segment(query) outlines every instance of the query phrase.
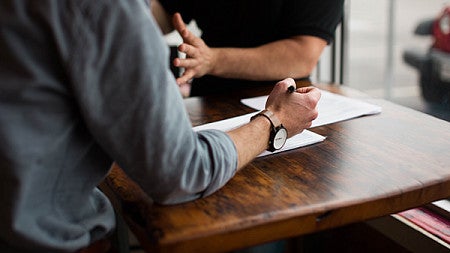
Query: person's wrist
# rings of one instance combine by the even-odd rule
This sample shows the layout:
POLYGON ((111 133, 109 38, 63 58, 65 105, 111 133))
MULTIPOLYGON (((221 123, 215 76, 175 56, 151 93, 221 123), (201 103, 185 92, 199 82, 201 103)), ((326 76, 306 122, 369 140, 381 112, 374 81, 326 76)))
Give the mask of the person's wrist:
POLYGON ((251 122, 259 122, 257 123, 259 127, 261 130, 269 132, 271 128, 272 123, 271 122, 268 118, 264 117, 258 117, 258 114, 257 114, 251 118, 251 122))
POLYGON ((252 117, 250 122, 253 122, 256 126, 257 129, 255 131, 260 133, 262 134, 262 138, 260 139, 263 139, 265 143, 268 143, 272 126, 272 124, 270 120, 268 118, 264 117, 255 117, 256 115, 252 117))
POLYGON ((210 61, 210 68, 207 74, 218 76, 220 75, 220 68, 218 64, 216 63, 220 62, 220 59, 222 52, 219 48, 210 48, 210 56, 211 54, 210 61))
POLYGON ((252 120, 259 118, 265 118, 269 121, 270 125, 270 130, 267 150, 273 152, 282 148, 284 145, 287 139, 288 135, 288 133, 286 129, 282 124, 276 115, 271 111, 267 109, 266 109, 251 117, 251 121, 252 120))

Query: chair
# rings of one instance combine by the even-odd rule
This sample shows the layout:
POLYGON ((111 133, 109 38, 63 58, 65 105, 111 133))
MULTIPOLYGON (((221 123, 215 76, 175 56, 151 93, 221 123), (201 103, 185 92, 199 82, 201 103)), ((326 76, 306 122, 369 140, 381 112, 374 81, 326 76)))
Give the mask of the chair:
POLYGON ((335 38, 333 42, 329 47, 325 49, 318 63, 315 71, 312 75, 313 82, 336 83, 343 84, 347 82, 347 74, 346 72, 348 60, 348 30, 347 32, 348 27, 349 5, 350 1, 346 0, 344 3, 344 8, 342 17, 340 23, 336 29, 335 38))

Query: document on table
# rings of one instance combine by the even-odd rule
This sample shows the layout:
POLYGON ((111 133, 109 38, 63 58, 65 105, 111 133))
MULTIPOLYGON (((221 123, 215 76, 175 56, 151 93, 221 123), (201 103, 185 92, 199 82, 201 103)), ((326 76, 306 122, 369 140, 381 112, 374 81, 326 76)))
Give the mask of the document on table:
MULTIPOLYGON (((366 115, 378 114, 382 111, 381 107, 355 99, 336 94, 322 90, 322 95, 317 106, 319 114, 317 118, 312 123, 312 127, 320 126, 354 118, 366 115)), ((323 141, 325 137, 310 131, 306 130, 301 133, 288 139, 284 147, 280 150, 273 152, 274 153, 266 151, 258 156, 263 156, 284 151, 309 145, 323 141)), ((226 131, 236 128, 250 121, 250 118, 258 112, 248 114, 194 127, 194 130, 198 131, 205 129, 216 129, 226 131)), ((246 105, 257 110, 263 110, 268 96, 261 96, 252 98, 242 99, 241 102, 246 105)))
MULTIPOLYGON (((283 148, 274 152, 265 151, 258 156, 264 156, 285 151, 309 145, 324 141, 325 137, 310 131, 304 130, 303 132, 292 137, 287 140, 283 148)), ((244 115, 227 119, 206 124, 192 128, 196 131, 204 130, 209 129, 215 129, 224 131, 228 131, 238 127, 250 121, 251 116, 252 116, 259 112, 247 114, 244 115)))
MULTIPOLYGON (((321 90, 322 95, 317 106, 318 112, 318 116, 312 123, 312 127, 320 126, 354 118, 366 115, 378 114, 383 110, 380 106, 371 104, 357 99, 351 98, 336 94, 327 91, 321 90)), ((252 98, 242 99, 241 102, 246 105, 257 110, 263 110, 268 96, 261 96, 252 98)))

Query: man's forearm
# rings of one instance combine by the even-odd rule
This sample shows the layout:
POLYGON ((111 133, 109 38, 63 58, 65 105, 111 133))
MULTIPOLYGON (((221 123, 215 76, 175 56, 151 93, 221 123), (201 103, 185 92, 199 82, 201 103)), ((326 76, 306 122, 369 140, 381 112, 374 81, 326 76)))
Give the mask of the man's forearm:
POLYGON ((158 0, 153 0, 149 2, 151 3, 150 8, 151 12, 158 24, 163 34, 167 34, 173 31, 174 29, 172 22, 171 17, 165 10, 158 0))
POLYGON ((316 65, 321 54, 327 43, 322 39, 310 36, 297 36, 295 37, 274 42, 255 48, 212 48, 215 52, 217 60, 213 67, 210 74, 227 78, 233 78, 253 80, 275 80, 288 77, 299 78, 310 75, 316 65))
POLYGON ((269 137, 270 133, 270 122, 263 117, 257 117, 250 122, 250 123, 232 131, 228 132, 236 147, 238 154, 238 169, 240 169, 250 162, 258 155, 264 151, 268 146, 269 137))

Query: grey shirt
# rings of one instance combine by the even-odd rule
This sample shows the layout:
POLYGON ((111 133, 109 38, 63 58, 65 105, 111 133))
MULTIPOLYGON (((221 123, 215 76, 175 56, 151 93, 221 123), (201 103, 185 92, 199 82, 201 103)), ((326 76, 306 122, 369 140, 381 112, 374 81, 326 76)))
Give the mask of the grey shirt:
POLYGON ((114 228, 114 213, 109 201, 96 187, 106 175, 112 162, 116 161, 156 202, 167 204, 187 201, 211 194, 225 184, 236 173, 237 155, 233 142, 225 133, 217 131, 193 132, 179 90, 169 69, 168 48, 150 13, 149 8, 143 0, 2 0, 0 11, 0 200, 0 252, 66 252, 74 251, 107 234, 114 228))

